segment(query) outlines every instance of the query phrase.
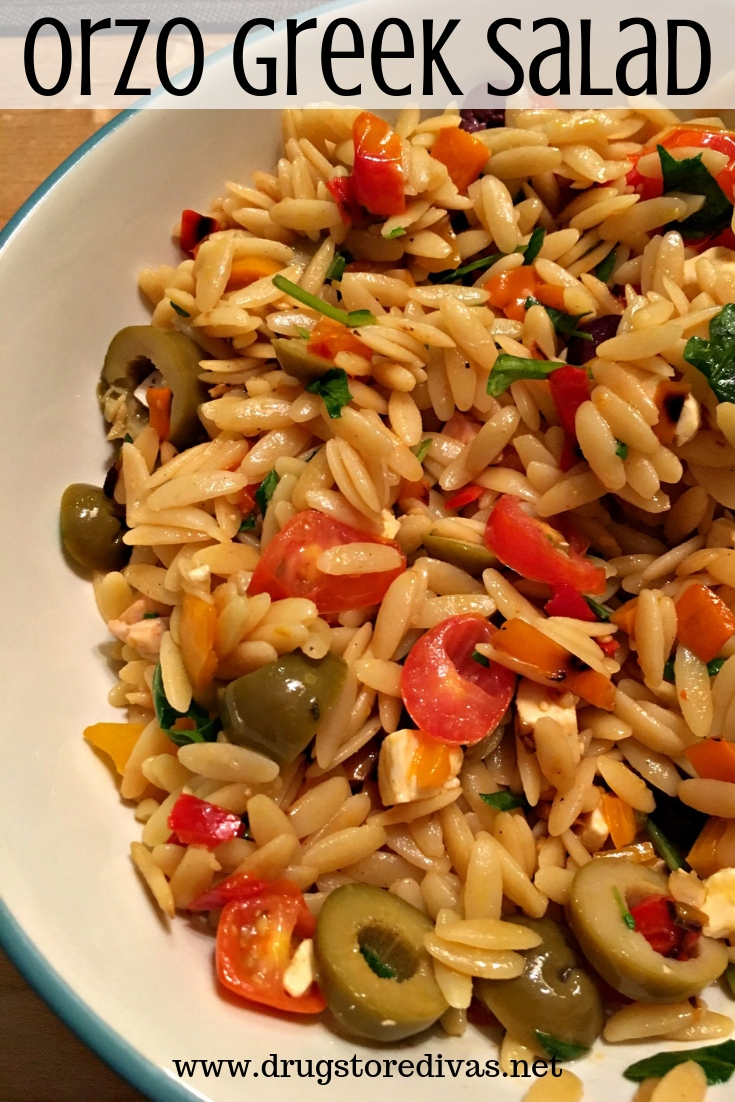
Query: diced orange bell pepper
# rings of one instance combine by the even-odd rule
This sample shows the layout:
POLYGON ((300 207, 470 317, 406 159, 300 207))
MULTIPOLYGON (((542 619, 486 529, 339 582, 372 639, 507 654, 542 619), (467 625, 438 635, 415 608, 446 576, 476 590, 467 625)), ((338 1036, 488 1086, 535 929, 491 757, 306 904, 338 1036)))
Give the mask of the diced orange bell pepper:
POLYGON ((495 308, 503 310, 506 316, 513 320, 523 321, 526 313, 525 302, 530 296, 545 305, 565 312, 565 306, 563 288, 543 283, 532 266, 521 265, 513 270, 499 273, 486 280, 483 286, 489 294, 489 304, 495 308))
POLYGON ((400 138, 383 119, 367 111, 363 111, 355 119, 352 130, 354 149, 354 163, 351 177, 352 191, 355 200, 370 213, 380 216, 390 216, 402 213, 405 209, 405 177, 403 167, 403 147, 400 138))
POLYGON ((251 256, 234 261, 227 284, 227 290, 230 291, 243 288, 260 279, 275 274, 285 266, 281 263, 271 258, 259 256, 251 256))
POLYGON ((611 622, 624 631, 632 638, 634 638, 635 623, 638 600, 637 597, 626 602, 611 614, 610 618, 611 622))
POLYGON ((336 355, 343 351, 359 355, 368 360, 372 360, 372 350, 355 336, 350 329, 341 323, 328 317, 322 317, 311 332, 307 345, 307 351, 333 361, 336 355))
POLYGON ((705 879, 721 869, 717 859, 717 848, 728 827, 728 820, 711 817, 704 826, 694 845, 687 856, 687 862, 700 878, 705 879))
POLYGON ((694 767, 701 778, 719 780, 735 783, 735 745, 722 738, 715 737, 702 740, 684 750, 685 755, 694 767))
POLYGON ((170 433, 171 408, 173 396, 172 390, 168 387, 156 387, 150 386, 146 393, 149 412, 149 424, 159 436, 159 440, 164 441, 168 440, 170 433))
POLYGON ((735 617, 728 607, 713 591, 703 584, 695 584, 686 588, 676 602, 677 622, 677 634, 679 641, 705 663, 715 658, 724 645, 735 632, 735 617))
POLYGON ((102 751, 111 758, 119 775, 123 775, 129 757, 145 726, 139 723, 126 723, 102 722, 86 727, 83 733, 85 739, 98 749, 102 751))
POLYGON ((637 822, 633 808, 625 801, 616 795, 606 792, 602 797, 600 803, 600 810, 610 831, 613 843, 616 849, 621 849, 632 844, 637 834, 637 822))
POLYGON ((440 131, 430 155, 446 166, 450 177, 459 191, 464 192, 477 179, 489 156, 489 151, 482 141, 458 127, 448 127, 440 131))
POLYGON ((418 743, 411 758, 410 771, 415 778, 419 789, 428 789, 441 786, 447 781, 451 773, 451 761, 452 749, 449 744, 442 743, 420 731, 414 731, 413 735, 418 743))
POLYGON ((615 689, 611 681, 598 672, 589 668, 579 668, 580 662, 565 648, 549 638, 535 627, 518 618, 514 618, 506 621, 493 637, 492 643, 493 649, 517 661, 516 671, 539 683, 558 689, 568 689, 592 704, 610 712, 614 704, 615 689))
POLYGON ((199 693, 211 683, 217 667, 217 657, 214 649, 216 637, 217 613, 214 605, 195 595, 186 592, 184 597, 179 627, 180 646, 183 662, 195 693, 199 693))

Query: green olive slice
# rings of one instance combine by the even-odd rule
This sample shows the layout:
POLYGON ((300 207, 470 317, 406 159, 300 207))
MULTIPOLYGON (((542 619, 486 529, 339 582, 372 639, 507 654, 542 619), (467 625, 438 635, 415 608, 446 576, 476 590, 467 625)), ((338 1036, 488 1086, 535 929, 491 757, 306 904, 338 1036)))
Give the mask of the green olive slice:
POLYGON ((423 537, 423 545, 431 557, 446 562, 459 568, 474 576, 480 575, 484 570, 495 565, 497 561, 495 555, 484 546, 432 534, 428 534, 423 537))
POLYGON ((448 1007, 435 979, 431 959, 424 946, 425 935, 433 931, 433 924, 427 916, 405 901, 383 889, 361 884, 347 884, 331 892, 325 901, 318 918, 314 944, 319 985, 333 1014, 349 1033, 380 1041, 395 1041, 418 1033, 435 1022, 448 1007))
POLYGON ((700 937, 689 960, 681 961, 665 957, 652 948, 643 935, 626 925, 621 914, 621 901, 629 909, 651 895, 669 895, 667 877, 663 874, 623 859, 606 861, 592 860, 578 870, 572 884, 569 912, 570 924, 588 961, 610 985, 631 999, 663 1003, 685 999, 694 995, 724 972, 728 963, 728 954, 724 943, 704 936, 700 937))
POLYGON ((122 510, 97 487, 89 484, 72 484, 63 492, 60 508, 60 533, 65 550, 80 565, 88 570, 109 571, 118 570, 127 563, 132 549, 123 542, 124 528, 122 520, 122 510))
POLYGON ((347 668, 342 658, 329 654, 318 660, 311 659, 299 652, 292 652, 230 683, 226 688, 221 705, 221 714, 226 736, 231 742, 256 750, 280 764, 290 763, 306 748, 315 736, 319 720, 334 703, 344 683, 347 668))
POLYGON ((539 945, 522 953, 527 962, 523 973, 511 980, 477 980, 477 994, 513 1038, 544 1055, 537 1033, 549 1035, 569 1045, 589 1048, 601 1032, 604 1022, 604 1011, 596 984, 584 965, 569 930, 548 918, 535 919, 515 915, 512 920, 535 931, 543 938, 539 945))
POLYGON ((280 365, 285 373, 305 383, 323 376, 326 372, 334 369, 334 363, 325 358, 308 351, 305 342, 295 339, 274 338, 271 343, 280 365))
POLYGON ((131 326, 120 330, 112 340, 106 354, 100 381, 100 393, 104 394, 110 386, 120 387, 127 392, 129 408, 140 407, 132 395, 136 388, 153 369, 158 370, 163 377, 164 383, 172 392, 169 441, 179 449, 189 447, 204 434, 198 415, 198 407, 206 398, 206 389, 199 379, 202 350, 193 340, 178 331, 161 329, 153 326, 131 326))

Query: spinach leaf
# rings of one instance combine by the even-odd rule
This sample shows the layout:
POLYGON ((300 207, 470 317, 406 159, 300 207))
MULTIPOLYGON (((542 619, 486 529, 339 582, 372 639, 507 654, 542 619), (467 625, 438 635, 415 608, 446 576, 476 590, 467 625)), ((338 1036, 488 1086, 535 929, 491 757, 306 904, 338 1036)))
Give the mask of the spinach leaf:
POLYGON ((534 1033, 539 1043, 549 1057, 558 1059, 561 1062, 575 1059, 582 1055, 588 1051, 588 1046, 578 1044, 564 1041, 550 1034, 535 1030, 534 1033))
POLYGON ((273 468, 265 477, 258 488, 255 492, 254 497, 262 516, 265 516, 268 504, 281 478, 273 468))
POLYGON ((500 791, 493 793, 480 793, 480 798, 489 806, 498 811, 506 811, 525 806, 524 802, 509 791, 500 791))
POLYGON ((189 318, 191 315, 176 303, 172 301, 169 302, 171 306, 178 315, 185 318, 189 318))
POLYGON ((608 282, 616 263, 616 250, 614 249, 594 268, 594 275, 603 282, 608 282))
POLYGON ((601 621, 609 622, 611 617, 609 610, 586 595, 584 599, 590 608, 601 621))
POLYGON ((483 655, 477 650, 473 650, 471 657, 473 661, 486 668, 489 668, 490 662, 487 656, 483 655))
MULTIPOLYGON (((429 278, 432 283, 451 283, 461 281, 467 275, 491 267, 504 256, 511 255, 499 252, 490 256, 477 259, 462 267, 434 274, 430 274, 429 278)), ((531 265, 537 258, 545 237, 546 232, 543 227, 535 227, 527 245, 518 245, 513 252, 524 254, 524 265, 531 265)))
POLYGON ((493 397, 497 397, 506 391, 512 383, 524 379, 545 379, 555 369, 566 366, 563 362, 541 361, 528 358, 517 357, 503 352, 498 356, 490 374, 487 385, 487 393, 493 397))
POLYGON ((628 445, 616 438, 616 447, 615 451, 617 456, 624 460, 628 457, 629 451, 628 445))
POLYGON ((682 222, 672 223, 672 228, 680 231, 685 238, 695 238, 717 232, 730 225, 733 208, 714 177, 709 172, 702 161, 702 154, 679 161, 672 157, 664 147, 660 145, 657 148, 661 164, 664 194, 671 192, 678 192, 690 195, 703 195, 705 199, 704 206, 682 222))
POLYGON ((697 337, 693 337, 688 340, 683 353, 685 360, 700 371, 707 379, 711 388, 720 402, 735 402, 735 303, 729 303, 711 320, 709 330, 710 336, 709 340, 697 337))
POLYGON ((635 1082, 639 1082, 649 1078, 661 1078, 671 1069, 681 1063, 692 1060, 701 1066, 710 1085, 728 1082, 735 1068, 735 1041, 730 1040, 720 1044, 701 1048, 659 1053, 653 1056, 634 1063, 623 1072, 625 1078, 635 1082))
POLYGON ((539 226, 534 229, 526 246, 519 247, 524 253, 524 259, 523 263, 526 267, 532 265, 538 256, 544 241, 546 230, 539 226))
POLYGON ((160 663, 155 668, 152 683, 152 697, 157 721, 160 728, 174 744, 180 746, 193 743, 214 741, 221 726, 219 719, 211 719, 208 713, 193 700, 187 712, 179 712, 170 705, 165 694, 160 663))
POLYGON ((325 404, 328 414, 331 419, 341 418, 343 407, 353 400, 349 389, 347 373, 342 369, 336 368, 326 372, 306 386, 306 391, 321 396, 325 404))
POLYGON ((240 532, 245 532, 253 530, 256 524, 254 513, 252 512, 242 520, 238 530, 240 532))

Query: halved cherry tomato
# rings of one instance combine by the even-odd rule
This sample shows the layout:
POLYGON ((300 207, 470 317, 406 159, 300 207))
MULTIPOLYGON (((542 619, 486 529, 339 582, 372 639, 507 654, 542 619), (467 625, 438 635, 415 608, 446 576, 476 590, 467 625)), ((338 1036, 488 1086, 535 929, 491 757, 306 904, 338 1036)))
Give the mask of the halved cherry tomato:
POLYGON ((357 202, 373 215, 390 216, 402 213, 405 209, 405 180, 402 162, 402 147, 400 138, 385 121, 370 112, 364 111, 353 122, 354 164, 351 178, 353 195, 357 202))
POLYGON ((567 584, 579 592, 597 595, 605 590, 605 570, 570 550, 561 533, 540 519, 530 516, 516 497, 506 494, 501 497, 492 510, 486 528, 484 544, 507 566, 525 578, 554 586, 567 584))
POLYGON ((355 224, 360 222, 364 217, 364 213, 355 198, 352 177, 342 176, 336 176, 329 179, 325 184, 332 195, 339 209, 341 218, 345 224, 350 223, 355 224))
POLYGON ((333 361, 338 353, 344 351, 357 354, 372 361, 372 350, 355 336, 352 331, 340 322, 327 317, 322 317, 311 332, 307 345, 307 351, 333 361))
POLYGON ((405 570, 406 561, 401 552, 402 565, 391 570, 335 576, 325 574, 315 565, 322 552, 339 545, 353 543, 378 543, 400 549, 396 543, 332 519, 314 510, 307 510, 294 517, 267 546, 253 574, 248 590, 249 595, 266 592, 275 600, 290 597, 302 597, 314 601, 321 614, 333 614, 379 603, 394 579, 405 570))
POLYGON ((522 265, 512 270, 499 273, 486 280, 482 287, 489 293, 489 304, 495 308, 503 310, 507 318, 523 321, 526 313, 525 302, 530 296, 547 306, 563 311, 565 307, 563 288, 544 283, 540 278, 532 266, 522 265))
POLYGON ((588 622, 596 622, 597 618, 595 614, 579 592, 566 582, 554 587, 553 597, 544 606, 545 610, 549 616, 567 617, 588 622))
POLYGON ((487 667, 471 657, 478 643, 489 642, 496 631, 493 625, 478 614, 468 613, 448 618, 422 636, 411 649, 403 667, 401 690, 404 703, 415 724, 428 735, 444 743, 474 744, 495 729, 512 700, 516 678, 511 671, 492 661, 487 667))
POLYGON ((193 253, 201 242, 210 234, 219 229, 219 223, 212 217, 203 215, 191 209, 182 210, 180 233, 180 244, 183 251, 193 253))
POLYGON ((325 999, 314 983, 302 997, 289 995, 283 985, 283 977, 295 950, 294 939, 299 942, 314 935, 315 920, 308 909, 299 887, 287 881, 260 882, 258 892, 246 898, 234 898, 224 906, 217 928, 216 963, 218 978, 226 988, 248 1001, 259 1003, 281 1010, 302 1014, 319 1014, 326 1006, 325 999))

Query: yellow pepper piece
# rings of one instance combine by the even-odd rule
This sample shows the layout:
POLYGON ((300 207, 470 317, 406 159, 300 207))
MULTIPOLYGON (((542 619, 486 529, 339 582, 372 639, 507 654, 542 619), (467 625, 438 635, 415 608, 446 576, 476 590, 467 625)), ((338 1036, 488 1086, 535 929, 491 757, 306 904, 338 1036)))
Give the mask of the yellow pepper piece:
POLYGON ((83 733, 84 738, 94 746, 108 755, 112 760, 118 773, 122 776, 129 757, 145 726, 139 723, 124 723, 102 722, 86 727, 83 733))

